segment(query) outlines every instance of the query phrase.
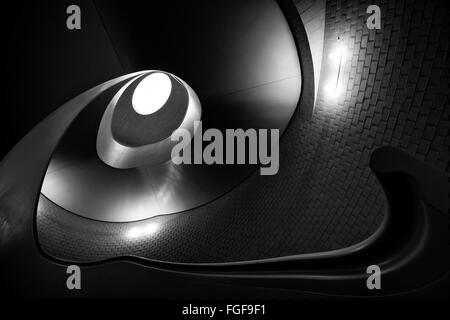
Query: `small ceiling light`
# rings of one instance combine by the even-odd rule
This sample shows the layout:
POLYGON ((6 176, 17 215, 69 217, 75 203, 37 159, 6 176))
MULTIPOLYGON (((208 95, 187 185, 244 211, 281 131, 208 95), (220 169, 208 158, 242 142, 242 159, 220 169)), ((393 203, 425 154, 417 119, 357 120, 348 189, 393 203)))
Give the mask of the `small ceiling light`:
POLYGON ((328 96, 333 98, 339 96, 342 90, 342 86, 339 82, 343 68, 344 68, 346 51, 344 45, 339 44, 328 56, 330 63, 330 76, 324 87, 324 91, 326 92, 328 96))
POLYGON ((166 74, 159 72, 155 73, 152 73, 139 83, 134 92, 132 98, 132 104, 133 108, 138 114, 145 115, 151 114, 159 110, 167 101, 171 93, 172 87, 171 80, 166 74))

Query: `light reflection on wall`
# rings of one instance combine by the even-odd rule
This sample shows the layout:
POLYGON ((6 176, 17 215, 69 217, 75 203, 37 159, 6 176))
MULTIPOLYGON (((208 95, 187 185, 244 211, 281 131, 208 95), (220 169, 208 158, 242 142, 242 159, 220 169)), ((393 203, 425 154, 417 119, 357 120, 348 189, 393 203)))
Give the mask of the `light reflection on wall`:
POLYGON ((344 91, 345 87, 342 80, 342 76, 344 72, 345 63, 346 59, 347 51, 344 45, 338 43, 328 56, 329 64, 329 70, 327 79, 323 88, 325 92, 328 99, 336 99, 344 91))
POLYGON ((126 237, 130 239, 139 239, 145 237, 151 236, 158 232, 160 229, 160 225, 157 223, 152 222, 142 226, 134 226, 129 229, 126 233, 126 237))

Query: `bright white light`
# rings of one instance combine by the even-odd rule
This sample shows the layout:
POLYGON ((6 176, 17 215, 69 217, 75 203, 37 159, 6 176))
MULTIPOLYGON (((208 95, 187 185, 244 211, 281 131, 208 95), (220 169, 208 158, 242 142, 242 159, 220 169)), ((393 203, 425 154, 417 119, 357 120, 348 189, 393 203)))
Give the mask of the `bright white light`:
POLYGON ((158 231, 160 226, 156 223, 150 223, 144 226, 134 227, 132 227, 127 233, 127 237, 132 239, 136 239, 138 238, 152 235, 158 231))
POLYGON ((331 83, 329 83, 324 86, 324 90, 329 96, 334 97, 336 92, 335 87, 336 86, 331 83))
POLYGON ((339 96, 342 91, 342 86, 338 84, 336 84, 336 81, 330 81, 324 86, 324 90, 330 98, 335 98, 339 96))
POLYGON ((343 45, 338 45, 333 51, 333 52, 328 55, 329 59, 333 61, 333 63, 337 65, 341 63, 344 59, 345 57, 346 51, 343 45))
POLYGON ((160 109, 167 101, 171 93, 172 87, 171 80, 166 74, 158 72, 159 73, 152 73, 139 83, 134 92, 132 98, 132 105, 134 110, 139 114, 144 115, 148 115, 153 113, 160 109))
POLYGON ((331 61, 329 81, 324 85, 324 90, 330 98, 335 98, 339 96, 342 91, 342 85, 340 82, 340 77, 344 67, 346 51, 344 46, 338 45, 329 55, 328 57, 331 61))

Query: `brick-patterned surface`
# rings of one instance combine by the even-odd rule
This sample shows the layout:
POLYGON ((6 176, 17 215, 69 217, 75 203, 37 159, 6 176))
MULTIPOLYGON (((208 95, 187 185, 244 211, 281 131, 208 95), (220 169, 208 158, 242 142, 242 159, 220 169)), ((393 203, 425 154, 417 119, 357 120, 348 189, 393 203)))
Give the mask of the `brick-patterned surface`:
MULTIPOLYGON (((304 120, 296 113, 280 144, 280 172, 274 177, 254 175, 228 194, 212 203, 191 211, 130 224, 105 223, 88 220, 63 211, 45 201, 41 202, 37 222, 40 242, 45 251, 54 256, 77 261, 91 261, 119 255, 133 254, 153 259, 190 262, 211 262, 256 259, 342 248, 365 239, 375 231, 382 219, 385 205, 382 191, 368 165, 371 152, 382 145, 393 145, 439 169, 448 172, 449 150, 448 38, 449 26, 446 15, 448 11, 446 1, 327 1, 324 58, 332 51, 339 35, 348 50, 341 80, 346 89, 335 102, 324 94, 320 83, 318 101, 311 120, 304 120), (365 25, 366 9, 369 4, 379 4, 382 11, 382 30, 368 30, 365 25), (141 239, 129 239, 129 228, 150 223, 158 223, 160 227, 156 232, 141 239)), ((324 83, 332 67, 324 60, 321 79, 324 83)))

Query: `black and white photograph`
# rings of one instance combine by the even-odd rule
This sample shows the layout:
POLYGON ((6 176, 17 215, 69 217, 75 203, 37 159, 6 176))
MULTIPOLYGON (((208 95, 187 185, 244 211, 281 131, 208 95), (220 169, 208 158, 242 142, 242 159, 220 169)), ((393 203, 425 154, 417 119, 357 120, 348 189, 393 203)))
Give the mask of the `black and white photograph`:
POLYGON ((450 180, 449 1, 443 0, 36 0, 8 2, 2 12, 3 82, 0 127, 0 296, 5 299, 63 299, 67 301, 94 299, 144 299, 163 315, 147 319, 308 319, 301 307, 314 302, 316 310, 336 301, 373 303, 412 300, 448 300, 450 296, 450 180), (281 310, 288 311, 292 317, 280 315, 281 310))

